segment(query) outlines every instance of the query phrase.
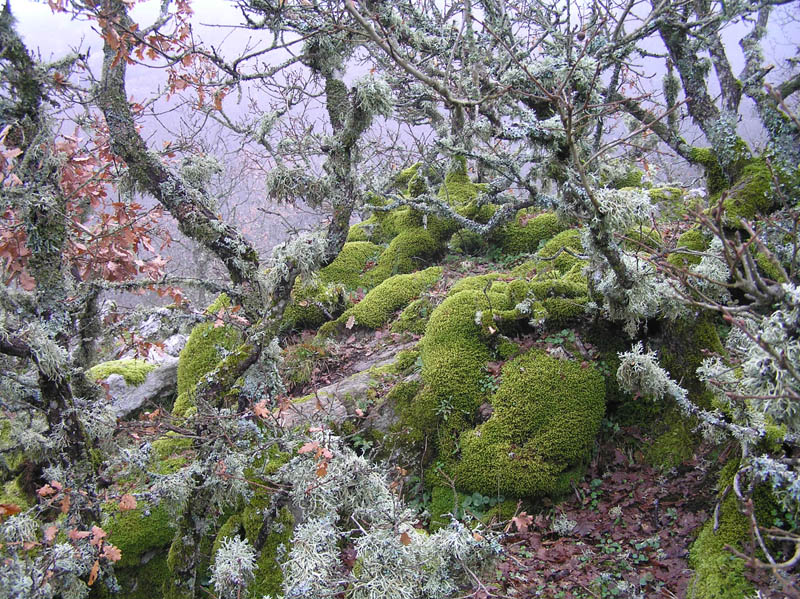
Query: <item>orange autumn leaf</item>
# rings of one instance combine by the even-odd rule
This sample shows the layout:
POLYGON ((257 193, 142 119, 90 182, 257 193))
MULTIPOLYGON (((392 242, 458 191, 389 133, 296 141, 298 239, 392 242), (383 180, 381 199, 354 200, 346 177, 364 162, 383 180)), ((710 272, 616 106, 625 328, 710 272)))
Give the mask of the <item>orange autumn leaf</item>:
POLYGON ((91 569, 87 583, 88 586, 92 586, 96 580, 98 575, 99 569, 99 560, 96 560, 93 565, 91 569))
POLYGON ((121 558, 122 554, 121 550, 117 547, 113 545, 109 544, 105 544, 102 552, 100 556, 112 562, 118 562, 121 558))
POLYGON ((61 510, 62 514, 65 514, 69 512, 70 504, 70 498, 69 494, 65 494, 63 499, 61 503, 61 510))
POLYGON ((319 465, 316 471, 316 475, 321 478, 325 476, 327 473, 327 466, 328 466, 327 462, 322 461, 319 465))
POLYGON ((129 511, 137 508, 137 500, 130 494, 125 493, 120 499, 119 503, 119 507, 120 511, 129 511))
POLYGON ((7 516, 12 516, 20 513, 21 509, 20 507, 14 504, 0 504, 0 519, 1 519, 7 516))
POLYGON ((407 546, 411 544, 411 538, 407 532, 403 532, 400 537, 400 542, 405 546, 407 546))

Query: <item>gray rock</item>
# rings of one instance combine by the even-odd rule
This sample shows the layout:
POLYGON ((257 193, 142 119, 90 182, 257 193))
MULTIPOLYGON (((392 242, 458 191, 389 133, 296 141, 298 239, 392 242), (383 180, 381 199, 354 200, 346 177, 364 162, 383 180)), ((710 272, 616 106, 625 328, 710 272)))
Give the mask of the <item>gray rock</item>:
POLYGON ((318 389, 315 393, 293 401, 278 413, 277 419, 280 426, 291 428, 308 424, 329 424, 340 425, 349 417, 356 416, 355 412, 359 403, 367 401, 374 375, 369 371, 373 368, 389 365, 394 361, 398 352, 413 347, 416 341, 404 344, 392 345, 371 356, 367 356, 354 365, 359 372, 328 386, 318 389))
POLYGON ((163 403, 175 394, 177 383, 177 371, 178 359, 171 356, 164 356, 160 366, 151 371, 141 385, 135 386, 128 386, 121 375, 115 374, 111 375, 105 380, 109 387, 108 391, 111 398, 112 408, 118 418, 123 418, 142 407, 146 402, 163 403))

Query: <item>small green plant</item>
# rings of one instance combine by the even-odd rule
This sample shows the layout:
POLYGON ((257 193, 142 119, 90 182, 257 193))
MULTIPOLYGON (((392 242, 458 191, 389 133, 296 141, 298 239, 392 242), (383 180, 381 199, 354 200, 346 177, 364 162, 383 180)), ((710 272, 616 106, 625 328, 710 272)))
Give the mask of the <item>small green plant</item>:
POLYGON ((479 384, 480 389, 482 393, 487 394, 493 394, 498 390, 499 386, 497 382, 493 376, 487 372, 485 376, 480 379, 479 384))
POLYGON ((574 331, 570 329, 564 329, 560 331, 552 333, 544 339, 545 342, 554 345, 563 345, 567 343, 575 343, 576 339, 574 331))
POLYGON ((478 518, 482 518, 486 511, 506 499, 502 496, 493 497, 485 496, 475 491, 474 493, 463 498, 459 507, 459 511, 467 512, 478 518))
POLYGON ((601 497, 602 497, 602 489, 601 489, 603 481, 600 479, 595 478, 590 481, 589 488, 589 502, 590 508, 594 511, 596 511, 601 497))

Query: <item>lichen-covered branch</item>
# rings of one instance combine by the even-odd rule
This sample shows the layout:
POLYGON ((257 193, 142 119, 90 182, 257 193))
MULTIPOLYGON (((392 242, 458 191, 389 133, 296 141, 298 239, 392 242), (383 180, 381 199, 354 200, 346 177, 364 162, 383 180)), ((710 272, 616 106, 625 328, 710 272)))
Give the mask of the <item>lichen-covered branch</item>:
POLYGON ((131 177, 139 187, 153 196, 175 217, 182 232, 214 253, 226 266, 234 284, 242 285, 255 297, 244 306, 250 315, 259 315, 258 303, 263 301, 257 252, 235 228, 219 219, 207 206, 202 197, 203 192, 188 185, 154 153, 150 151, 137 129, 129 103, 125 80, 127 63, 122 46, 113 47, 110 42, 117 29, 130 30, 132 23, 125 4, 118 0, 112 0, 109 4, 110 11, 104 30, 104 41, 102 79, 97 91, 96 100, 104 115, 109 128, 112 150, 125 161, 131 177))

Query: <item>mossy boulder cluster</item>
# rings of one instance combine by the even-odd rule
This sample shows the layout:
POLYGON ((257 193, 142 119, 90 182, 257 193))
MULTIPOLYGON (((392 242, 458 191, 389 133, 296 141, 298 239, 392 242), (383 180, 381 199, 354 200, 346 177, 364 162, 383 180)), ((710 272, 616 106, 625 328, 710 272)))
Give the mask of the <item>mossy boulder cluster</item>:
MULTIPOLYGON (((431 530, 446 525, 462 506, 485 506, 484 516, 510 518, 521 501, 561 497, 582 477, 606 411, 652 421, 653 443, 644 458, 667 469, 689 457, 698 439, 685 417, 669 409, 638 404, 623 396, 614 378, 621 331, 591 323, 585 312, 593 298, 580 233, 549 212, 520 211, 507 225, 486 238, 468 233, 451 222, 407 207, 387 210, 382 199, 373 197, 373 216, 353 227, 340 255, 313 279, 297 280, 283 323, 283 330, 315 329, 321 348, 330 339, 387 327, 415 349, 398 353, 394 363, 367 371, 371 388, 364 401, 380 416, 346 413, 336 425, 342 433, 386 445, 386 455, 415 456, 428 492, 431 530), (507 256, 521 256, 507 269, 457 279, 437 262, 450 247, 464 253, 497 251, 507 256), (590 357, 581 337, 596 346, 590 357)), ((264 483, 248 502, 220 515, 204 541, 205 569, 226 537, 245 538, 259 549, 257 573, 246 594, 252 598, 281 593, 281 563, 289 551, 295 516, 287 507, 275 503, 266 478, 291 456, 272 449, 253 464, 247 478, 264 483)), ((110 501, 105 522, 112 541, 124 554, 117 569, 123 597, 181 596, 169 581, 183 553, 168 506, 142 503, 133 511, 122 512, 110 501)), ((719 530, 705 525, 691 551, 697 597, 727 599, 753 593, 743 574, 743 563, 724 550, 725 545, 740 546, 746 527, 729 494, 722 504, 719 530)), ((178 363, 178 396, 172 411, 179 422, 193 417, 195 389, 209 373, 237 357, 242 339, 235 327, 222 322, 231 302, 224 294, 207 309, 211 321, 194 327, 178 363)), ((705 315, 674 322, 660 338, 662 360, 674 378, 683 380, 694 402, 708 409, 716 407, 694 373, 708 351, 724 355, 714 320, 705 315)), ((724 206, 730 228, 768 208, 764 163, 750 157, 739 165, 739 179, 724 186, 720 167, 703 154, 711 195, 731 189, 724 206)), ((631 231, 622 242, 627 250, 643 255, 669 252, 668 261, 676 268, 692 269, 709 249, 710 240, 697 228, 666 236, 656 228, 631 231)), ((463 215, 483 223, 489 220, 498 207, 479 202, 483 186, 472 182, 461 160, 443 181, 437 196, 463 215)), ((191 440, 169 432, 152 444, 150 469, 161 476, 175 473, 191 461, 194 450, 191 440)), ((89 372, 96 379, 120 373, 129 384, 139 384, 152 366, 132 360, 100 364, 89 372)), ((420 197, 428 183, 416 165, 396 178, 406 197, 420 197)), ((656 187, 649 192, 654 201, 680 206, 682 190, 656 187)), ((612 183, 614 187, 641 186, 641 172, 633 171, 612 183)), ((22 493, 13 480, 3 486, 3 497, 14 499, 22 493)))

